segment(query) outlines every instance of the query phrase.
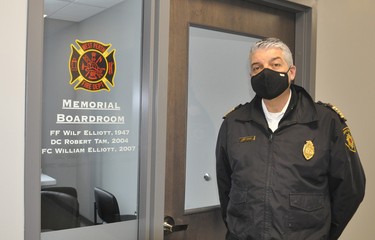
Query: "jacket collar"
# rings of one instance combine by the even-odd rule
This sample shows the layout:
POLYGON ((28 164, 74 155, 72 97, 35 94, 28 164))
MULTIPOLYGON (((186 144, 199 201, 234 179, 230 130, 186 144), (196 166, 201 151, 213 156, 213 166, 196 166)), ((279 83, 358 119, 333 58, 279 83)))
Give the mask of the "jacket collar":
MULTIPOLYGON (((292 96, 288 107, 285 114, 280 123, 282 125, 298 123, 308 123, 312 122, 317 121, 317 112, 314 101, 304 88, 297 85, 292 84, 291 87, 292 92, 292 96)), ((261 99, 259 96, 255 96, 251 102, 240 108, 236 119, 240 121, 253 121, 263 126, 267 126, 267 124, 263 110, 261 104, 261 99)))

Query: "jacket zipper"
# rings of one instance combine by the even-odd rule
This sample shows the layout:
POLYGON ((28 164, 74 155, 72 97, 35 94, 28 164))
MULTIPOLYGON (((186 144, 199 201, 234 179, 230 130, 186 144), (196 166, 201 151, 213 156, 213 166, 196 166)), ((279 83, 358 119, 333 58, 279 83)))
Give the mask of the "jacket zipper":
POLYGON ((271 189, 270 187, 271 183, 272 167, 272 162, 273 160, 272 155, 273 143, 274 133, 269 130, 269 138, 268 136, 269 141, 269 145, 267 163, 266 187, 265 189, 264 210, 264 231, 263 238, 264 240, 269 239, 269 231, 271 224, 271 219, 272 217, 270 211, 270 201, 271 189))

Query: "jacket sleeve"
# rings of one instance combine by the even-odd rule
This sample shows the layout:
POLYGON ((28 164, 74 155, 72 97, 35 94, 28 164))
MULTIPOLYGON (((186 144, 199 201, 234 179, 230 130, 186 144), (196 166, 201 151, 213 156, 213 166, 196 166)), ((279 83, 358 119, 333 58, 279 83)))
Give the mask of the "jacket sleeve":
POLYGON ((216 170, 218 189, 222 215, 225 225, 227 225, 226 219, 226 215, 229 198, 229 194, 231 186, 231 177, 232 171, 229 162, 227 148, 227 121, 224 121, 220 129, 218 136, 216 148, 216 170))
POLYGON ((337 240, 363 200, 365 191, 365 176, 353 138, 348 127, 345 122, 338 119, 335 119, 334 124, 331 142, 331 153, 329 179, 332 220, 331 218, 330 240, 337 240))

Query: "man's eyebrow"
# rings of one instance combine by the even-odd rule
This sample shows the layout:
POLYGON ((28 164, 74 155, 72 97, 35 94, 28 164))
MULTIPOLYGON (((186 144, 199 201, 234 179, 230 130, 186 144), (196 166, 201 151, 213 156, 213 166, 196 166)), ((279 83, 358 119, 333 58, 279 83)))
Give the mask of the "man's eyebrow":
MULTIPOLYGON (((269 62, 271 62, 277 60, 283 60, 283 58, 279 56, 273 58, 271 58, 269 62)), ((262 65, 262 63, 258 62, 253 62, 251 65, 251 66, 256 65, 262 65)))
POLYGON ((283 60, 282 57, 278 57, 280 56, 272 58, 271 58, 270 62, 277 60, 283 60))

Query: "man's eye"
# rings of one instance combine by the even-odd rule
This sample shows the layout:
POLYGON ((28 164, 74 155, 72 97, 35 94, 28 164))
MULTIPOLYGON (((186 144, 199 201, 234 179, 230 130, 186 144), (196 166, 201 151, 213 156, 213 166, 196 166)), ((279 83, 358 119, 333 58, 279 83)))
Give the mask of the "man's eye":
POLYGON ((261 67, 259 66, 254 66, 252 69, 253 72, 259 72, 261 69, 261 67))

